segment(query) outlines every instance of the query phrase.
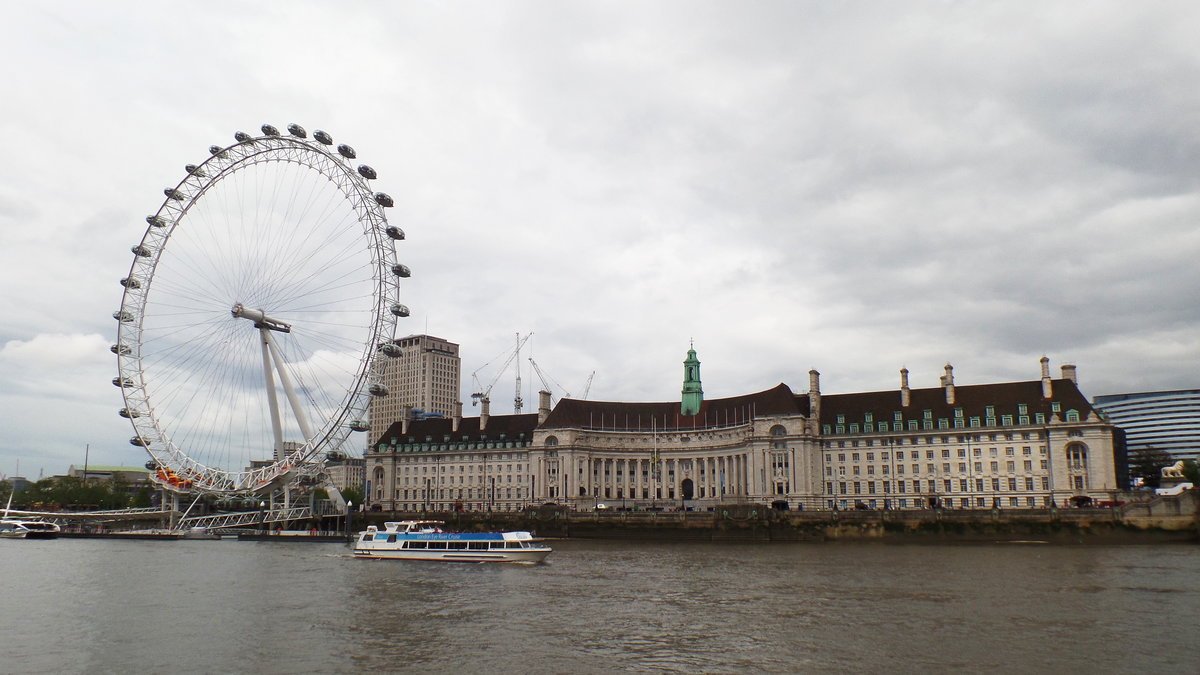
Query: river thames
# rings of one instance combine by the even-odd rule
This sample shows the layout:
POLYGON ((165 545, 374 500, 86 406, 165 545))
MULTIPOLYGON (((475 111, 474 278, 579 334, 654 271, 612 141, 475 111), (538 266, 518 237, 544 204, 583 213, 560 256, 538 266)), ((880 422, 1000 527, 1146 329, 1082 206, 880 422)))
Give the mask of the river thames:
POLYGON ((1193 672, 1200 627, 1200 547, 1192 546, 947 545, 858 543, 737 545, 576 540, 554 541, 555 553, 542 565, 428 563, 353 559, 344 545, 222 541, 124 541, 109 539, 63 539, 47 541, 0 541, 0 567, 4 572, 2 672, 19 673, 335 673, 380 672, 533 673, 671 672, 688 673, 805 672, 1193 672))

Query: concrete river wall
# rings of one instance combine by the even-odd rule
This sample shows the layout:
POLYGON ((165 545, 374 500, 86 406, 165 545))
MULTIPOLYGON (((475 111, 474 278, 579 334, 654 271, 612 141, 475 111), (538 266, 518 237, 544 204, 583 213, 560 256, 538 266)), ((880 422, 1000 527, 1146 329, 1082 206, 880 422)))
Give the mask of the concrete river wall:
POLYGON ((423 517, 447 521, 451 526, 462 529, 526 529, 545 537, 768 542, 773 541, 840 541, 845 540, 912 541, 1114 543, 1200 542, 1200 503, 1195 490, 1176 497, 1161 497, 1110 508, 952 510, 948 509, 848 511, 778 511, 761 504, 726 504, 704 512, 660 511, 573 511, 565 507, 549 505, 531 508, 519 513, 489 513, 365 514, 364 524, 380 524, 386 520, 423 517))

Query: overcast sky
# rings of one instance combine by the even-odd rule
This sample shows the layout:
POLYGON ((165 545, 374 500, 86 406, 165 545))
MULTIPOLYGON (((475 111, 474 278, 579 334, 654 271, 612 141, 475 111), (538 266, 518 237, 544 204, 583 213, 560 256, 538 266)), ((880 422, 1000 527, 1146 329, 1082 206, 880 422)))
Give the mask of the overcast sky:
MULTIPOLYGON (((642 401, 678 400, 688 342, 694 338, 708 398, 746 394, 784 382, 802 392, 814 367, 826 393, 895 389, 900 367, 910 368, 913 387, 936 386, 944 364, 953 363, 958 385, 1038 378, 1040 357, 1076 365, 1086 395, 1200 387, 1200 227, 1200 53, 1195 44, 1200 8, 1195 2, 474 2, 101 3, 37 1, 5 2, 0 42, 0 473, 50 476, 82 462, 139 465, 148 458, 129 442, 110 344, 133 245, 186 164, 204 161, 209 144, 232 144, 234 131, 295 122, 353 145, 397 203, 388 216, 409 234, 399 253, 415 274, 402 293, 413 314, 401 331, 436 335, 461 343, 467 415, 474 369, 486 386, 518 333, 535 333, 529 344, 538 365, 577 398, 594 370, 589 399, 642 401)), ((512 372, 495 384, 493 413, 511 412, 512 372)))

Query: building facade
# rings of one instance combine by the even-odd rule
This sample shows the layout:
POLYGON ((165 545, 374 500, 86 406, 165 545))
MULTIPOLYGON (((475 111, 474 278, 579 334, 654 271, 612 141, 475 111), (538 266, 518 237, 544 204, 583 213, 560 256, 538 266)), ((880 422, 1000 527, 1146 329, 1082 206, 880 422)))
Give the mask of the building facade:
POLYGON ((1035 508, 1115 500, 1124 450, 1112 425, 1099 416, 1077 387, 1074 366, 1063 366, 1061 378, 1051 379, 1048 360, 1043 358, 1041 379, 1010 383, 956 386, 950 365, 936 388, 911 389, 903 369, 898 391, 822 395, 817 372, 811 372, 808 392, 796 393, 783 383, 760 393, 703 401, 694 349, 685 361, 684 398, 681 402, 631 403, 564 399, 551 409, 549 394, 542 391, 538 414, 489 416, 486 404, 479 418, 416 419, 410 415, 391 425, 366 453, 368 503, 389 510, 511 510, 548 501, 584 510, 598 507, 707 509, 727 502, 756 502, 792 508, 1035 508))
POLYGON ((400 356, 392 358, 380 358, 376 366, 382 369, 381 378, 390 393, 386 396, 373 397, 369 407, 370 433, 371 439, 380 438, 391 424, 402 416, 405 407, 417 409, 424 413, 448 417, 455 414, 460 401, 461 361, 459 355, 459 345, 444 339, 427 335, 412 335, 395 341, 402 351, 400 356))
POLYGON ((1092 403, 1111 422, 1125 431, 1130 455, 1155 450, 1167 452, 1177 459, 1200 459, 1200 390, 1166 391, 1120 394, 1096 396, 1092 403))

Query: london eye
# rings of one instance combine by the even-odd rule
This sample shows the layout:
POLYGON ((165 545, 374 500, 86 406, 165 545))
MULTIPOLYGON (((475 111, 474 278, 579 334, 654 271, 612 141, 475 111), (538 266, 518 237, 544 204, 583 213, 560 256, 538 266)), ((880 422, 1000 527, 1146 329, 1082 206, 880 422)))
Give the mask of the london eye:
POLYGON ((182 179, 166 189, 133 254, 116 320, 117 385, 125 401, 119 415, 129 419, 135 432, 129 442, 146 450, 153 479, 168 490, 232 494, 261 494, 319 466, 325 456, 357 456, 365 445, 356 434, 367 431, 369 399, 389 394, 373 368, 377 355, 398 356, 394 339, 398 320, 410 312, 400 301, 401 281, 410 271, 396 260, 396 246, 405 234, 384 215, 394 200, 371 187, 377 171, 357 161, 356 150, 323 132, 289 124, 284 131, 263 124, 260 134, 236 133, 232 145, 213 145, 202 162, 185 166, 182 179))

